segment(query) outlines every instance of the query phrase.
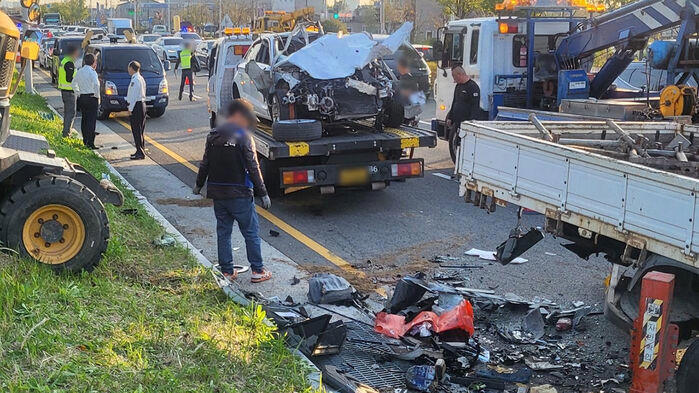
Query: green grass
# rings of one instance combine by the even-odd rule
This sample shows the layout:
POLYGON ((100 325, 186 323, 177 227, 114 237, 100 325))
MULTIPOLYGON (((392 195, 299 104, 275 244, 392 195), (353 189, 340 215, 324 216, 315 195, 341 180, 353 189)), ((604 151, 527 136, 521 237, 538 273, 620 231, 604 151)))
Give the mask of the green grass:
MULTIPOLYGON (((156 221, 146 214, 133 195, 117 184, 125 193, 125 207, 107 206, 112 237, 102 262, 92 273, 57 274, 37 262, 5 256, 0 256, 0 392, 298 392, 310 390, 306 381, 307 368, 285 348, 284 343, 264 321, 264 312, 258 307, 242 308, 226 298, 206 269, 199 266, 185 249, 178 247, 156 248, 150 242, 164 232, 156 221), (119 211, 126 208, 138 209, 138 215, 124 215, 119 211)), ((60 138, 60 120, 44 120, 39 112, 50 112, 42 97, 19 93, 12 100, 12 128, 45 135, 56 153, 81 164, 97 177, 108 171, 104 162, 76 140, 60 138)))

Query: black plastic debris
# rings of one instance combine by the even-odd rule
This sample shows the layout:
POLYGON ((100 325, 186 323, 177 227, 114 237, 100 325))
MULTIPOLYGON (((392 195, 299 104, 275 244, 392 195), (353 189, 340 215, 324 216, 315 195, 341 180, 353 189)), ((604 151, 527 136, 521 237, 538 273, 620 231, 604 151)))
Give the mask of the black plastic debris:
POLYGON ((298 348, 305 354, 309 356, 315 356, 330 355, 339 353, 346 338, 347 334, 347 329, 342 321, 330 322, 332 317, 328 313, 314 318, 308 319, 299 323, 288 326, 289 331, 301 338, 298 348))
POLYGON ((342 372, 335 366, 328 365, 328 366, 323 367, 322 372, 323 382, 327 384, 338 392, 341 393, 355 393, 359 392, 370 393, 378 393, 378 391, 367 385, 361 383, 351 376, 342 372))
POLYGON ((500 381, 512 383, 521 383, 525 384, 529 382, 533 374, 532 370, 528 368, 522 368, 512 373, 501 373, 491 369, 487 369, 475 372, 476 377, 487 378, 500 381))
POLYGON ((280 236, 280 232, 279 232, 275 230, 270 229, 269 232, 270 236, 274 237, 278 237, 280 236))
MULTIPOLYGON (((396 286, 391 299, 387 308, 387 311, 392 314, 398 313, 406 308, 415 304, 423 297, 427 290, 422 286, 406 277, 398 282, 396 286)), ((424 274, 419 274, 415 278, 420 280, 424 279, 424 274)))
POLYGON ((496 248, 496 258, 501 264, 506 265, 524 253, 544 238, 544 236, 541 230, 532 227, 528 232, 524 233, 522 229, 519 226, 511 231, 508 239, 496 248))
POLYGON ((354 293, 354 289, 346 279, 329 273, 320 273, 314 275, 309 282, 309 287, 308 298, 311 303, 318 304, 333 304, 351 301, 354 293))

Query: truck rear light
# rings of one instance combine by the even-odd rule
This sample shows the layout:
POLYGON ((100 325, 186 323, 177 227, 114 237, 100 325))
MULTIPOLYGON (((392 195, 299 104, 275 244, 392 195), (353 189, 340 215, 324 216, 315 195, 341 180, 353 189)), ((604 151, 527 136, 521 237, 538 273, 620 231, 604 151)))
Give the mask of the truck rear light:
POLYGON ((392 176, 396 177, 401 176, 418 176, 422 174, 422 165, 418 162, 412 162, 410 163, 404 163, 392 164, 391 167, 392 176))
POLYGON ((298 171, 283 171, 283 185, 304 184, 315 183, 315 175, 314 170, 302 170, 298 171))

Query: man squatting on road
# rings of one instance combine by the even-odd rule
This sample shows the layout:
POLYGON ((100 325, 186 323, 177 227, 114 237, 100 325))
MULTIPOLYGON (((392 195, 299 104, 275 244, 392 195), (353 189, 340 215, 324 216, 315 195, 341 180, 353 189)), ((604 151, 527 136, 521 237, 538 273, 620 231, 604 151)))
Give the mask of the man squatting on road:
POLYGON ((255 125, 257 120, 252 111, 251 105, 246 101, 238 99, 233 101, 228 105, 226 122, 212 130, 207 138, 204 155, 199 167, 194 194, 199 194, 206 182, 207 188, 206 197, 214 200, 214 211, 217 222, 217 238, 219 266, 225 277, 230 280, 237 279, 237 272, 234 268, 231 239, 233 225, 237 220, 239 229, 245 240, 248 261, 251 266, 253 283, 260 283, 271 279, 273 274, 264 268, 261 252, 261 240, 259 234, 259 224, 254 201, 254 194, 262 198, 262 208, 269 209, 271 205, 258 163, 254 141, 249 131, 255 125))

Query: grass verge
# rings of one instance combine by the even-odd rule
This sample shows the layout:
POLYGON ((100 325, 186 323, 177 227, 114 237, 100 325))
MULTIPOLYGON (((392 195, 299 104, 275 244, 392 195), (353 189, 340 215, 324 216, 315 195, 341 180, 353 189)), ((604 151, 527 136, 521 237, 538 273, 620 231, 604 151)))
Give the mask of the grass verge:
MULTIPOLYGON (((229 300, 218 287, 208 271, 196 263, 185 249, 178 247, 157 248, 150 242, 164 231, 154 219, 146 214, 132 193, 117 184, 125 193, 125 204, 122 208, 106 205, 112 236, 102 262, 92 273, 58 274, 36 262, 0 255, 0 392, 293 392, 310 391, 306 380, 307 368, 285 348, 284 343, 264 321, 264 312, 258 307, 242 308, 229 300), (136 215, 120 214, 122 209, 137 209, 136 215)), ((59 119, 47 120, 42 114, 50 113, 43 97, 19 93, 12 100, 12 128, 44 135, 58 154, 82 165, 98 178, 108 170, 101 158, 82 146, 78 140, 61 138, 61 125, 59 119)))

